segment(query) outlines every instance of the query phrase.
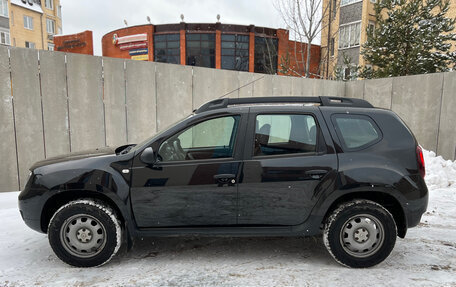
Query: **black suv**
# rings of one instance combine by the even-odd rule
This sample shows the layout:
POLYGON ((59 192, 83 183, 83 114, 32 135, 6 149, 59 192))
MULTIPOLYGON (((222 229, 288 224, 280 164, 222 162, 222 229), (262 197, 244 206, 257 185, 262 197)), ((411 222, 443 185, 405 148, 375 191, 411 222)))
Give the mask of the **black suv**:
POLYGON ((349 267, 369 267, 381 262, 391 253, 397 236, 404 238, 407 228, 416 226, 427 207, 428 191, 424 180, 425 170, 422 151, 412 133, 398 116, 389 110, 375 108, 366 101, 356 99, 321 97, 266 97, 262 98, 218 99, 205 104, 187 118, 140 144, 123 146, 116 149, 100 149, 91 153, 73 153, 67 156, 47 159, 32 166, 29 181, 19 196, 19 208, 24 221, 32 229, 48 234, 50 244, 58 257, 68 264, 85 267, 96 266, 106 263, 114 256, 123 242, 130 248, 134 238, 148 236, 172 236, 189 234, 243 236, 311 236, 323 233, 324 244, 337 262, 349 267))

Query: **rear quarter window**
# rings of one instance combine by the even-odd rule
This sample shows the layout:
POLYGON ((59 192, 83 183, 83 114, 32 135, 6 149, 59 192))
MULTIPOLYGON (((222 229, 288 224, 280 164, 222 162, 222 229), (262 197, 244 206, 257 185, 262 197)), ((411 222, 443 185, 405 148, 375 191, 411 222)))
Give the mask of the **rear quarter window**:
POLYGON ((379 142, 382 138, 382 134, 376 123, 369 117, 364 115, 344 114, 336 114, 332 116, 332 121, 344 149, 350 151, 358 150, 366 148, 379 142))

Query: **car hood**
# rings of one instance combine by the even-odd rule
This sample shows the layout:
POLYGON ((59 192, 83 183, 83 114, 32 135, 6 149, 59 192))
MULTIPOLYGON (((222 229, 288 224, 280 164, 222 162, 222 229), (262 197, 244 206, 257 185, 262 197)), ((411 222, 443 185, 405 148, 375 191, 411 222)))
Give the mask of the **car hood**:
POLYGON ((74 152, 49 158, 37 162, 29 169, 32 171, 37 168, 47 165, 63 162, 82 159, 87 158, 97 157, 99 156, 115 154, 116 148, 112 147, 105 147, 101 148, 97 148, 97 149, 74 152))

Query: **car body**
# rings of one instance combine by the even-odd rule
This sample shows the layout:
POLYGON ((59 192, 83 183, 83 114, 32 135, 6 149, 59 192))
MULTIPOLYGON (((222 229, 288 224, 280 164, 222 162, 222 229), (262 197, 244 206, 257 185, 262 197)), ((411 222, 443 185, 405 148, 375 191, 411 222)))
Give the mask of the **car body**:
POLYGON ((194 112, 191 116, 140 144, 123 146, 116 149, 106 148, 48 159, 32 165, 30 178, 19 196, 19 209, 26 224, 34 230, 46 233, 53 217, 62 206, 78 199, 90 198, 109 206, 120 222, 128 242, 138 237, 194 234, 203 235, 259 236, 309 236, 321 234, 328 218, 340 205, 355 200, 366 200, 380 205, 393 217, 398 236, 404 237, 408 228, 416 226, 427 208, 428 193, 424 178, 424 163, 417 140, 400 118, 390 110, 374 108, 367 102, 353 99, 320 97, 308 98, 271 98, 222 99, 210 102, 194 112), (358 134, 367 131, 365 136, 358 137, 355 131, 359 128, 358 134))

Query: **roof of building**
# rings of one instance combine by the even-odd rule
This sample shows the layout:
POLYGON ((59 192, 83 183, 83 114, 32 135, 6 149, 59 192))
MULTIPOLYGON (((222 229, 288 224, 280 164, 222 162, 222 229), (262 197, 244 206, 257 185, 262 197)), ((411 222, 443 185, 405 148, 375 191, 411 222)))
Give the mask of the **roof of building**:
POLYGON ((40 4, 35 3, 35 1, 33 0, 11 0, 11 4, 18 6, 19 6, 26 9, 31 10, 38 13, 43 14, 43 11, 40 4))

